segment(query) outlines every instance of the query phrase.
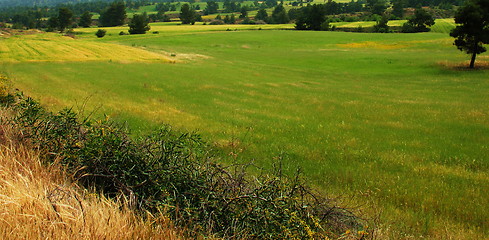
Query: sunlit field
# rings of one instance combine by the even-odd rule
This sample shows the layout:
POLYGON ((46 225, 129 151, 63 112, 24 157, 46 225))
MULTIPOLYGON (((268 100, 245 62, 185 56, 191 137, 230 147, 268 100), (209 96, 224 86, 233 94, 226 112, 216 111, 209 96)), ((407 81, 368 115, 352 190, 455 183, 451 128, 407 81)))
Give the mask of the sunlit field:
POLYGON ((13 81, 13 85, 53 109, 72 107, 101 118, 104 114, 117 121, 126 122, 135 136, 166 122, 182 130, 197 131, 210 143, 222 149, 230 161, 254 161, 256 165, 267 167, 280 160, 289 172, 301 167, 304 174, 320 191, 345 197, 354 206, 360 205, 367 217, 376 218, 379 237, 394 238, 480 239, 487 237, 489 226, 489 145, 489 57, 486 53, 479 56, 476 63, 480 68, 473 71, 465 70, 469 56, 457 50, 442 23, 435 33, 387 34, 331 32, 313 32, 271 29, 293 28, 293 25, 204 25, 185 26, 173 24, 152 24, 152 29, 145 35, 119 35, 120 31, 127 31, 127 27, 107 28, 107 36, 99 39, 94 36, 96 28, 78 29, 74 39, 54 34, 29 35, 0 40, 0 71, 6 73, 13 81))

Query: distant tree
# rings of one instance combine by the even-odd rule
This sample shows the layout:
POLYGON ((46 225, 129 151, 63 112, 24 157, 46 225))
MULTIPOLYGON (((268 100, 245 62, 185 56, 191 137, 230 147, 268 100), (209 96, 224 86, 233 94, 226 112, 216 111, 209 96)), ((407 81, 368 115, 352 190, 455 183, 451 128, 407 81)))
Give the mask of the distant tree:
POLYGON ((182 22, 182 24, 194 24, 197 18, 195 10, 190 7, 188 3, 182 5, 180 13, 180 19, 182 22))
POLYGON ((109 27, 114 26, 120 26, 124 24, 126 17, 126 8, 124 2, 113 2, 107 9, 101 13, 99 20, 100 22, 100 26, 105 26, 109 27))
POLYGON ((259 10, 258 11, 255 17, 255 20, 259 20, 266 21, 268 20, 268 15, 266 9, 263 9, 263 8, 259 10))
POLYGON ((296 20, 300 13, 300 10, 296 8, 291 8, 288 12, 288 16, 290 20, 296 20))
POLYGON ((383 15, 388 6, 387 1, 385 0, 366 0, 366 5, 369 10, 372 14, 383 15))
POLYGON ((58 12, 58 30, 62 32, 70 25, 72 24, 73 13, 70 9, 63 7, 64 8, 60 8, 58 12))
POLYGON ((489 0, 468 0, 463 6, 459 8, 455 15, 455 23, 458 24, 455 29, 453 29, 449 35, 455 38, 454 44, 460 51, 464 51, 468 54, 472 54, 470 64, 470 68, 474 68, 475 66, 476 55, 487 51, 483 44, 489 44, 489 0))
POLYGON ((406 5, 406 0, 393 0, 392 3, 392 15, 393 15, 399 18, 403 18, 404 16, 404 8, 406 5))
POLYGON ((246 6, 242 6, 240 11, 240 15, 239 18, 242 19, 247 18, 248 16, 248 7, 246 6))
POLYGON ((296 21, 296 26, 294 27, 298 30, 314 30, 318 31, 321 30, 321 25, 327 20, 324 6, 320 4, 313 4, 315 5, 311 5, 304 7, 302 7, 299 15, 296 21))
POLYGON ((230 15, 226 15, 224 19, 223 18, 224 23, 229 24, 235 24, 236 21, 235 16, 236 15, 232 14, 230 15))
POLYGON ((142 13, 144 14, 136 14, 135 13, 129 24, 129 33, 132 34, 145 34, 147 30, 148 32, 150 29, 149 23, 149 19, 147 16, 146 12, 142 13))
POLYGON ((230 13, 239 11, 241 7, 241 5, 235 1, 227 0, 225 0, 223 3, 224 10, 223 11, 223 12, 230 13))
POLYGON ((266 0, 264 4, 265 4, 266 7, 270 8, 274 7, 278 5, 277 0, 266 0))
POLYGON ((93 15, 90 12, 86 11, 81 16, 79 22, 79 26, 87 28, 92 24, 92 19, 93 15))
POLYGON ((285 9, 282 4, 278 4, 274 9, 271 16, 272 22, 272 23, 279 24, 284 24, 289 22, 289 18, 285 9))
POLYGON ((58 28, 59 22, 57 17, 55 16, 53 16, 49 18, 47 23, 48 27, 48 30, 46 30, 50 32, 53 31, 58 28))
POLYGON ((98 29, 98 31, 94 34, 99 38, 101 38, 105 36, 106 34, 106 30, 102 29, 98 29))
POLYGON ((432 15, 427 11, 421 8, 415 10, 415 14, 404 24, 402 28, 402 32, 427 32, 429 31, 431 26, 435 24, 435 21, 432 15))
MULTIPOLYGON (((25 27, 28 28, 40 28, 41 26, 41 19, 43 18, 42 13, 38 10, 29 10, 25 12, 21 13, 15 13, 13 16, 9 17, 7 16, 10 14, 3 12, 3 15, 0 8, 0 23, 1 21, 10 22, 17 26, 16 27, 20 29, 25 27), (3 17, 1 16, 4 15, 3 17)), ((5 9, 2 11, 7 11, 11 9, 5 9)))
POLYGON ((207 15, 215 13, 219 12, 218 11, 219 6, 217 2, 215 1, 208 1, 207 4, 206 8, 204 10, 204 14, 207 15))
POLYGON ((387 15, 383 15, 380 19, 378 19, 376 24, 373 26, 374 30, 372 31, 379 33, 387 33, 389 32, 389 28, 388 23, 389 17, 387 15))

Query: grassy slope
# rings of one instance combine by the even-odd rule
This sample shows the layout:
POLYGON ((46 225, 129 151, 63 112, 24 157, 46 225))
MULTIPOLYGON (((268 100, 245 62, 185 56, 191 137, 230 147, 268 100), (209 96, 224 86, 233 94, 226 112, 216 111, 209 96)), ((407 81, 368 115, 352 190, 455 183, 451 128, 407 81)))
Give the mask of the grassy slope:
MULTIPOLYGON (((445 66, 468 59, 451 45, 452 41, 446 34, 372 34, 328 32, 262 31, 219 32, 231 26, 177 26, 153 25, 153 30, 161 31, 159 35, 119 36, 91 40, 93 33, 85 35, 88 40, 75 40, 82 44, 86 42, 117 43, 144 48, 154 52, 176 53, 176 57, 189 63, 163 64, 134 62, 128 65, 111 62, 20 63, 3 65, 4 71, 8 71, 18 87, 54 106, 80 105, 88 96, 88 110, 98 106, 114 117, 126 120, 135 128, 146 129, 148 125, 166 122, 183 128, 197 129, 207 138, 244 159, 254 158, 261 165, 268 165, 271 159, 281 156, 290 170, 300 165, 311 180, 326 191, 355 195, 359 201, 372 200, 382 206, 382 222, 391 228, 385 236, 429 236, 434 238, 463 237, 470 239, 489 227, 487 222, 489 199, 486 191, 489 186, 489 151, 486 145, 489 139, 488 71, 458 71, 445 66)), ((488 60, 482 54, 478 60, 488 60)), ((118 33, 120 28, 108 31, 118 33)))
MULTIPOLYGON (((148 216, 143 220, 121 204, 81 189, 70 181, 60 166, 56 164, 46 166, 42 164, 38 153, 33 151, 28 147, 16 141, 14 136, 19 135, 7 126, 0 124, 0 213, 2 217, 0 224, 0 239, 166 239, 182 239, 172 226, 170 221, 162 216, 158 217, 148 216), (154 227, 154 222, 160 222, 159 227, 154 227)), ((0 117, 5 117, 5 111, 0 108, 0 117)))

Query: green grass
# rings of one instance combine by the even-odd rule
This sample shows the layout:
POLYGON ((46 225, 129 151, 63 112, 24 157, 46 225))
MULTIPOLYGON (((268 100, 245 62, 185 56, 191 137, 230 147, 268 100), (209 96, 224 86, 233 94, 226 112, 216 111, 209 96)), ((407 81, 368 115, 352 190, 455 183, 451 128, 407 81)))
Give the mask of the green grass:
MULTIPOLYGON (((323 191, 350 196, 355 203, 367 203, 381 210, 380 225, 384 231, 381 236, 395 238, 423 237, 443 239, 452 238, 480 239, 488 234, 489 198, 489 146, 489 74, 487 70, 467 71, 451 67, 469 58, 452 46, 453 40, 447 34, 431 33, 409 34, 375 34, 332 32, 268 31, 246 31, 243 26, 234 26, 238 31, 224 31, 231 26, 180 26, 169 24, 156 24, 151 27, 161 33, 135 36, 109 36, 97 40, 93 34, 96 29, 81 29, 80 44, 96 42, 123 45, 157 53, 175 53, 175 64, 136 61, 122 64, 110 61, 22 63, 3 63, 0 70, 8 73, 16 86, 54 108, 62 106, 80 106, 86 101, 86 112, 99 108, 98 113, 108 113, 112 118, 128 122, 135 134, 163 123, 169 123, 179 128, 198 131, 208 140, 239 161, 254 160, 258 165, 268 166, 279 158, 290 171, 300 166, 310 181, 323 191)), ((488 61, 488 56, 483 54, 478 57, 478 61, 488 61)), ((121 28, 113 28, 108 33, 118 33, 121 28)))

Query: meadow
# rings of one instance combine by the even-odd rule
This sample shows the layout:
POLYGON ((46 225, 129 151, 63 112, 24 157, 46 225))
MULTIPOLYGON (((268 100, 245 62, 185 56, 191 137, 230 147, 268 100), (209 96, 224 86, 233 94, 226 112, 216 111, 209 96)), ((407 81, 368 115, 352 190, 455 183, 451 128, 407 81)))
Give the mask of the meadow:
MULTIPOLYGON (((127 123, 135 136, 165 122, 180 129, 197 132, 228 155, 228 162, 254 161, 256 165, 268 167, 274 162, 281 162, 287 171, 300 167, 305 175, 319 190, 329 194, 343 196, 351 206, 359 205, 368 217, 375 218, 378 236, 384 238, 482 239, 488 235, 489 177, 489 72, 487 68, 488 54, 479 55, 477 65, 486 66, 474 71, 464 69, 468 56, 456 49, 447 33, 389 34, 271 30, 290 26, 199 25, 187 26, 160 23, 151 25, 150 34, 118 36, 125 28, 107 28, 109 35, 98 40, 94 35, 95 29, 76 29, 75 39, 52 33, 20 36, 0 40, 0 72, 6 73, 13 81, 13 85, 52 109, 72 107, 101 118, 105 113, 110 118, 127 123)), ((438 32, 447 32, 443 25, 438 32)))

